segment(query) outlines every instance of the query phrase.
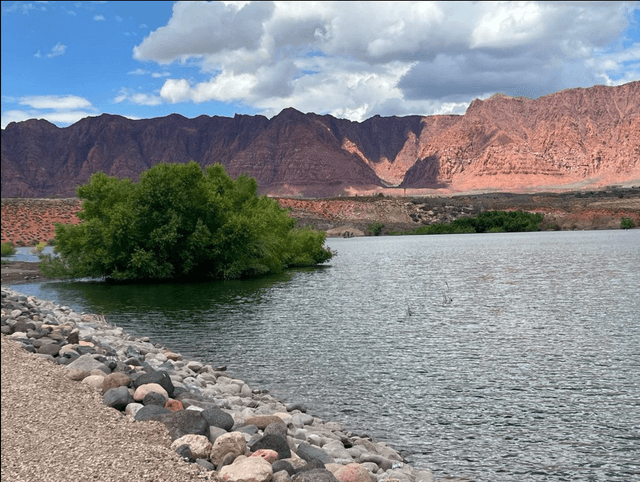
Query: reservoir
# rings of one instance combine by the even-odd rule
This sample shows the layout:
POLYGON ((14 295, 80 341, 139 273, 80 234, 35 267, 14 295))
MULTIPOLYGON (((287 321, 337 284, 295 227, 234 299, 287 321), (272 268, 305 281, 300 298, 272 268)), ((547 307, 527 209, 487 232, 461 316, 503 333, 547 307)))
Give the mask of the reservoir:
POLYGON ((640 481, 640 230, 617 231, 510 233, 329 239, 326 244, 338 253, 327 265, 254 280, 201 283, 121 286, 92 282, 63 282, 11 286, 17 290, 84 311, 104 314, 108 321, 190 358, 228 367, 229 373, 288 402, 302 401, 313 415, 343 423, 347 430, 388 442, 416 466, 432 469, 436 477, 456 476, 478 481, 640 481))

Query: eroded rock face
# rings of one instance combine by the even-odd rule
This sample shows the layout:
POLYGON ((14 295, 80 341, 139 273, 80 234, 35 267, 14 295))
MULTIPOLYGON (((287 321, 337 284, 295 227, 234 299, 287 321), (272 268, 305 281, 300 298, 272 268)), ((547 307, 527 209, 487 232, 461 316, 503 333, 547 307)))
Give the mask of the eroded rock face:
POLYGON ((347 192, 352 194, 395 186, 403 188, 450 188, 461 191, 487 188, 510 190, 594 181, 595 186, 640 180, 640 81, 618 86, 567 90, 533 100, 497 95, 484 101, 473 101, 464 116, 440 116, 374 117, 360 123, 311 113, 305 114, 290 108, 273 117, 237 115, 233 118, 201 116, 191 120, 175 114, 163 118, 136 120, 106 114, 82 120, 63 129, 41 119, 9 124, 2 132, 2 197, 74 196, 76 186, 87 182, 91 174, 100 171, 110 175, 137 179, 141 172, 159 162, 187 162, 192 159, 204 166, 220 162, 233 178, 244 172, 257 179, 261 192, 276 195, 331 196, 347 192))

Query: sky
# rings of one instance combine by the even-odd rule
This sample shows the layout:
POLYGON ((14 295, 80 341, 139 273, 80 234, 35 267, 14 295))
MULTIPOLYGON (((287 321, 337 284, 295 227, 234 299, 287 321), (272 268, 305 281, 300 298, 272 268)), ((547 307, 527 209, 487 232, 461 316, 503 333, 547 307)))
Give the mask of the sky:
POLYGON ((232 117, 237 114, 274 116, 287 107, 359 121, 378 115, 385 116, 463 114, 471 101, 498 93, 534 98, 569 88, 622 84, 640 79, 640 2, 143 2, 2 2, 1 7, 1 126, 37 117, 65 127, 83 118, 108 113, 135 119, 159 117, 175 113, 191 118, 203 115, 232 117))

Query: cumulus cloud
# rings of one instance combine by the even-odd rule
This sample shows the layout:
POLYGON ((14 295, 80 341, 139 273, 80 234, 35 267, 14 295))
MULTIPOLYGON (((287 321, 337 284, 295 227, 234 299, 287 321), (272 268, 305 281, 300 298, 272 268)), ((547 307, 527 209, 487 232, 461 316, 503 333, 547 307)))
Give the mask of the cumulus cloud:
POLYGON ((496 92, 535 97, 566 88, 590 86, 597 83, 614 84, 639 79, 638 46, 622 46, 611 52, 611 44, 625 32, 638 8, 636 2, 294 2, 176 2, 167 24, 149 33, 133 51, 134 59, 162 64, 179 63, 172 77, 165 81, 156 97, 167 103, 220 101, 241 102, 270 116, 287 107, 361 120, 376 114, 387 115, 461 113, 474 98, 484 98, 496 92), (188 70, 196 66, 208 79, 196 82, 188 70), (184 68, 184 76, 174 74, 184 68))
POLYGON ((94 15, 93 20, 96 21, 104 21, 106 20, 104 16, 101 14, 96 14, 98 15, 94 15))
POLYGON ((87 99, 75 95, 57 96, 52 95, 50 96, 25 96, 18 99, 12 99, 18 104, 26 108, 6 111, 2 113, 2 117, 1 124, 3 129, 11 122, 18 122, 33 118, 42 118, 57 124, 68 125, 88 116, 95 115, 97 111, 87 99))

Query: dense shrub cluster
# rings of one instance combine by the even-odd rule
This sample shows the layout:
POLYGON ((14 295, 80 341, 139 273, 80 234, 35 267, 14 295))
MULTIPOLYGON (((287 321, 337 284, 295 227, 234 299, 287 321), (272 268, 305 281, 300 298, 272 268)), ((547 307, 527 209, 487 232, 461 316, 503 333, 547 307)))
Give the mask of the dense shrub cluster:
POLYGON ((537 214, 520 211, 488 211, 473 217, 466 217, 460 218, 449 223, 436 223, 423 226, 411 231, 396 232, 392 234, 415 234, 419 235, 430 234, 453 234, 474 233, 497 232, 513 232, 538 231, 543 218, 542 214, 537 214))
POLYGON ((140 279, 218 278, 227 279, 278 272, 288 267, 315 265, 329 260, 333 254, 324 246, 325 234, 307 229, 294 229, 295 221, 276 201, 257 194, 257 182, 244 175, 233 181, 225 172, 221 165, 209 166, 204 173, 196 162, 185 164, 159 164, 143 173, 139 184, 98 173, 94 174, 88 184, 78 188, 78 196, 84 201, 78 216, 84 221, 77 225, 56 225, 56 251, 61 257, 46 259, 43 264, 43 272, 49 276, 58 276, 62 273, 76 277, 106 277, 119 280, 140 279))
POLYGON ((6 242, 1 244, 1 256, 10 256, 14 254, 15 254, 15 249, 12 243, 10 242, 6 242))

